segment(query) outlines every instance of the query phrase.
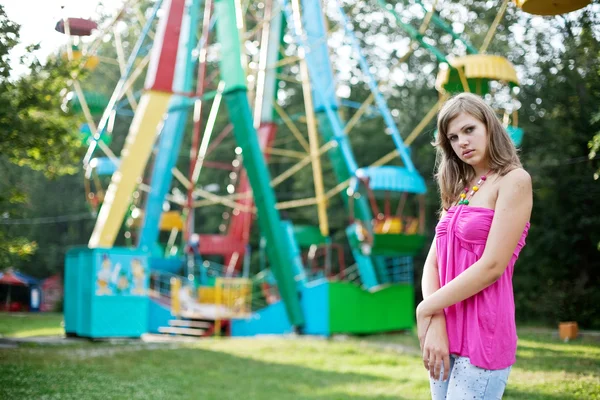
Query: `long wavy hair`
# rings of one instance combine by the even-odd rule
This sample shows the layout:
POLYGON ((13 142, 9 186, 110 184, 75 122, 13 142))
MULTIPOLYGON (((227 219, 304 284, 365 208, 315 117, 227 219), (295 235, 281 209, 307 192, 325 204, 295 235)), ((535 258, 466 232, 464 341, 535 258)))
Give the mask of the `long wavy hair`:
POLYGON ((442 107, 438 115, 437 126, 438 132, 436 140, 433 144, 436 148, 436 171, 435 176, 438 182, 442 206, 446 210, 455 202, 459 195, 461 190, 468 186, 475 176, 475 171, 471 166, 461 161, 453 149, 447 136, 448 126, 460 113, 466 113, 477 119, 484 124, 487 130, 487 157, 489 161, 491 170, 502 177, 512 170, 521 166, 517 151, 512 141, 491 107, 480 96, 469 93, 461 93, 448 100, 442 107))

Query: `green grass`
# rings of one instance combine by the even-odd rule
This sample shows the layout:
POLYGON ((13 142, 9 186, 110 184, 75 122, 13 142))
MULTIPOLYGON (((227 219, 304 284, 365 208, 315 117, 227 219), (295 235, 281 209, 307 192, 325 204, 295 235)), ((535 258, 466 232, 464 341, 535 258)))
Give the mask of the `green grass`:
POLYGON ((0 312, 0 337, 13 337, 17 338, 37 336, 51 336, 64 334, 64 329, 62 326, 63 315, 59 313, 41 313, 37 314, 27 313, 10 313, 0 312))
MULTIPOLYGON (((184 344, 146 344, 138 342, 125 342, 120 344, 77 342, 64 346, 29 345, 11 349, 0 349, 0 399, 146 399, 339 399, 428 399, 428 380, 419 357, 416 339, 411 335, 379 335, 366 338, 355 338, 344 341, 305 337, 296 338, 264 337, 249 339, 210 339, 184 344), (409 349, 408 353, 396 349, 409 349)), ((600 343, 589 340, 577 340, 567 344, 561 342, 550 333, 525 332, 520 332, 518 360, 511 374, 504 399, 548 399, 553 400, 600 399, 600 343)), ((0 321, 3 331, 9 318, 4 315, 0 321)), ((22 330, 31 331, 27 324, 19 321, 22 330)), ((30 322, 39 329, 40 321, 30 322)), ((12 328, 13 334, 19 336, 19 330, 12 328)), ((32 321, 42 316, 31 316, 32 321)))

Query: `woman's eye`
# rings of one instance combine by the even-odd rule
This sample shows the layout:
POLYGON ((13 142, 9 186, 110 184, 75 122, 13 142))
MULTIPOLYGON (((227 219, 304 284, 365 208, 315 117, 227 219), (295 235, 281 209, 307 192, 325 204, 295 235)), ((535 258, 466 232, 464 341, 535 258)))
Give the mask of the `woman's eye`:
POLYGON ((472 132, 474 128, 473 127, 469 127, 465 129, 466 134, 467 133, 471 133, 472 132))
POLYGON ((449 137, 449 139, 451 142, 456 140, 457 138, 457 136, 455 135, 453 135, 449 137))

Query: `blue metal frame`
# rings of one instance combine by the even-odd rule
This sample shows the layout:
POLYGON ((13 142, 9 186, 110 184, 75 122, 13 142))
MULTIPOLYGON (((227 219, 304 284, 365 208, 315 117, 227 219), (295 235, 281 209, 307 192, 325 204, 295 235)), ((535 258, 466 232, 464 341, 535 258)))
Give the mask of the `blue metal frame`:
POLYGON ((366 78, 367 83, 374 96, 375 100, 388 129, 390 129, 392 138, 396 147, 399 152, 405 166, 411 173, 415 169, 406 147, 394 122, 391 113, 378 89, 376 81, 373 75, 369 72, 369 67, 358 42, 354 34, 350 24, 341 6, 336 2, 341 19, 346 33, 350 39, 352 46, 358 57, 359 64, 362 71, 366 78))
MULTIPOLYGON (((339 151, 350 175, 354 175, 358 167, 347 136, 343 128, 339 115, 335 111, 332 102, 328 102, 320 87, 314 81, 315 77, 321 69, 314 53, 323 54, 323 50, 319 52, 309 46, 296 30, 290 5, 289 0, 280 0, 293 36, 297 44, 305 49, 305 58, 311 79, 315 104, 321 104, 320 113, 324 112, 331 126, 334 138, 338 144, 337 152, 339 151)), ((308 38, 312 38, 314 46, 324 47, 327 53, 327 43, 322 39, 326 37, 322 19, 314 16, 322 16, 322 11, 319 2, 314 0, 303 0, 303 8, 314 11, 313 18, 308 19, 304 18, 304 22, 308 38)), ((361 257, 358 261, 364 286, 368 288, 377 287, 377 280, 374 269, 381 270, 385 266, 373 257, 372 261, 369 257, 361 257)), ((357 202, 357 207, 361 215, 368 220, 372 219, 372 213, 365 199, 361 198, 357 202)), ((321 66, 325 65, 331 68, 328 59, 322 60, 321 66)), ((380 274, 384 282, 386 279, 384 274, 380 274)))
MULTIPOLYGON (((350 146, 348 138, 344 131, 340 120, 331 103, 327 102, 325 96, 316 85, 316 82, 313 81, 313 94, 315 98, 315 104, 320 104, 327 116, 331 124, 335 139, 338 143, 341 152, 350 172, 353 174, 358 167, 350 146)), ((290 9, 291 5, 288 0, 280 0, 293 36, 296 42, 305 49, 305 58, 310 72, 311 80, 314 79, 314 71, 318 70, 318 65, 311 49, 303 38, 299 37, 296 31, 293 20, 293 15, 290 9)), ((309 37, 316 36, 315 32, 310 32, 309 37)), ((303 6, 307 6, 306 2, 303 2, 303 6)), ((324 47, 325 43, 318 43, 324 47)), ((314 26, 315 29, 319 27, 314 26)))
MULTIPOLYGON (((152 11, 151 15, 148 19, 136 44, 128 60, 124 73, 118 82, 116 87, 120 90, 127 80, 132 71, 135 61, 137 58, 154 20, 162 4, 162 0, 157 0, 152 11)), ((84 166, 88 164, 93 155, 99 139, 106 128, 109 118, 110 113, 106 109, 98 126, 96 134, 93 138, 83 160, 84 166)), ((112 113, 112 111, 117 104, 113 104, 110 108, 112 113)))

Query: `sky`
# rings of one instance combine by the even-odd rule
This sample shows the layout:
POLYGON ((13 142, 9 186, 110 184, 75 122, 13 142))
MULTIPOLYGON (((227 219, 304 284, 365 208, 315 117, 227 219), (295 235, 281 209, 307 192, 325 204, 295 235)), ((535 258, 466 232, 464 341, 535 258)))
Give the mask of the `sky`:
MULTIPOLYGON (((26 45, 38 43, 42 46, 37 53, 38 58, 43 62, 49 54, 56 51, 67 42, 65 35, 55 31, 54 27, 61 16, 94 18, 101 2, 107 11, 117 11, 125 0, 105 0, 101 1, 85 0, 2 0, 2 3, 9 18, 21 25, 21 43, 11 54, 11 64, 13 68, 13 76, 19 76, 26 71, 18 64, 19 57, 24 54, 26 45)), ((530 24, 538 29, 542 29, 546 22, 542 17, 532 18, 530 24)), ((559 47, 561 40, 560 35, 549 38, 555 46, 559 47)), ((521 32, 514 32, 517 37, 523 36, 524 26, 521 32)), ((589 6, 596 7, 600 10, 600 5, 589 6)))
MULTIPOLYGON (((21 25, 21 44, 10 54, 13 68, 13 75, 19 75, 25 71, 18 66, 18 59, 24 52, 27 45, 39 43, 41 48, 37 55, 40 60, 45 60, 47 56, 66 43, 66 36, 54 30, 55 25, 61 18, 61 14, 73 17, 93 18, 100 2, 89 0, 1 0, 8 18, 21 25)), ((104 0, 103 3, 108 10, 117 10, 124 0, 104 0)))

